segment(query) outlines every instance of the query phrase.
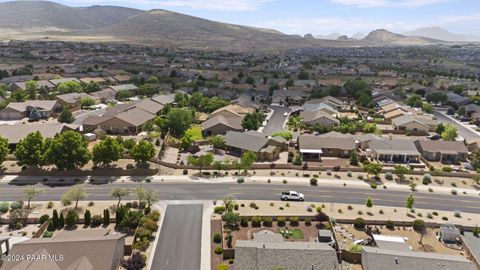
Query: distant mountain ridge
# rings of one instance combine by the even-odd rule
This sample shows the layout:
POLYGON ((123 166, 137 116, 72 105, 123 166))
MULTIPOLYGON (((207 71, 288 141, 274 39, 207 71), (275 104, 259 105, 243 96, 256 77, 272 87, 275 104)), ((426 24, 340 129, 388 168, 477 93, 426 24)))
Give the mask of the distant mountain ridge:
POLYGON ((0 3, 0 39, 53 40, 95 42, 111 42, 135 44, 154 46, 243 51, 252 50, 277 51, 293 48, 320 47, 382 46, 391 45, 431 45, 445 42, 433 39, 420 37, 410 37, 389 32, 385 30, 376 30, 363 38, 363 34, 359 33, 352 37, 343 36, 335 34, 329 37, 315 38, 311 35, 286 35, 276 30, 237 25, 218 22, 160 9, 147 11, 123 7, 111 6, 71 7, 53 2, 43 1, 15 1, 0 3))
POLYGON ((454 42, 476 42, 480 41, 480 36, 470 35, 459 34, 453 33, 449 31, 439 27, 423 27, 425 28, 420 28, 416 30, 404 33, 404 35, 409 36, 416 36, 429 38, 447 41, 454 42))

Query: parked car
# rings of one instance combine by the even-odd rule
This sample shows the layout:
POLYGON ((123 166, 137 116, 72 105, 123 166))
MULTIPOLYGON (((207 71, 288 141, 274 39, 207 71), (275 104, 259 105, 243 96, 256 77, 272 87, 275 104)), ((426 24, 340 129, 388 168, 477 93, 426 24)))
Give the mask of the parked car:
POLYGON ((284 115, 285 117, 288 116, 288 112, 285 112, 284 115))
POLYGON ((294 191, 286 191, 281 193, 281 200, 285 201, 289 200, 304 201, 304 194, 294 191))
POLYGON ((438 140, 442 137, 438 134, 434 133, 430 134, 427 136, 427 139, 434 140, 438 140))

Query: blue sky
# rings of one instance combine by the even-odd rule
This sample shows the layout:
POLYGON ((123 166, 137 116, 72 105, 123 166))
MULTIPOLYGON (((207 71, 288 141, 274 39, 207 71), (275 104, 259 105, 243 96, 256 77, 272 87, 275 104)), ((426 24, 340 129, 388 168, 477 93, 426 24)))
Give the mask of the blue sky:
POLYGON ((453 32, 480 35, 480 0, 58 0, 57 2, 73 6, 100 5, 114 5, 127 6, 142 9, 151 9, 160 8, 213 20, 231 23, 276 29, 289 34, 329 34, 334 32, 351 35, 360 32, 365 33, 378 28, 383 28, 400 33, 421 27, 436 26, 442 27, 453 32))

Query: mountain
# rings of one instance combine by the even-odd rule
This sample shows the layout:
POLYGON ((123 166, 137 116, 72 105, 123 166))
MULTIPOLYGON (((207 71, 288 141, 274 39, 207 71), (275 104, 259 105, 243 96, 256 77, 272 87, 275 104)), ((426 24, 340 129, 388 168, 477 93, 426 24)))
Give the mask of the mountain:
POLYGON ((357 40, 365 38, 365 34, 364 34, 360 32, 359 32, 352 36, 353 39, 357 39, 357 40))
POLYGON ((154 10, 146 11, 128 8, 112 6, 69 7, 55 2, 29 0, 0 3, 0 39, 47 40, 94 42, 112 42, 177 48, 214 49, 230 51, 240 51, 257 50, 274 52, 294 48, 372 46, 403 45, 427 45, 441 43, 437 40, 420 37, 408 37, 383 30, 374 31, 364 38, 359 40, 335 34, 317 39, 309 35, 302 37, 298 35, 287 35, 275 30, 244 26, 218 22, 164 10, 154 10))
POLYGON ((61 31, 70 30, 91 29, 109 26, 118 23, 131 16, 143 13, 143 11, 129 8, 109 6, 94 6, 83 8, 74 8, 65 6, 57 3, 45 1, 16 1, 0 3, 0 29, 24 30, 41 29, 55 29, 61 31))
POLYGON ((376 46, 385 45, 410 45, 408 46, 417 45, 426 45, 446 43, 444 41, 423 37, 412 37, 399 34, 388 31, 384 29, 377 29, 377 30, 370 32, 367 36, 360 40, 361 43, 367 46, 371 46, 376 45, 376 46))
POLYGON ((449 31, 439 27, 423 27, 425 28, 420 28, 416 30, 404 33, 404 35, 409 36, 417 36, 453 42, 480 42, 480 36, 468 35, 458 34, 450 32, 449 31))
POLYGON ((338 39, 342 35, 338 33, 331 33, 333 34, 325 35, 316 35, 315 38, 318 39, 330 40, 334 40, 338 39))

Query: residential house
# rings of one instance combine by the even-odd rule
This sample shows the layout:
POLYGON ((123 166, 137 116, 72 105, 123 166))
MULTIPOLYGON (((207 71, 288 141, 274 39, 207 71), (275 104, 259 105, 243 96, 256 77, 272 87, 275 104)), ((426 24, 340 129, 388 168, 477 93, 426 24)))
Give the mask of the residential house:
MULTIPOLYGON (((12 92, 18 90, 26 91, 26 82, 18 82, 10 84, 9 89, 12 92)), ((54 90, 55 86, 47 80, 39 80, 41 81, 37 81, 38 88, 46 88, 49 92, 54 90)))
POLYGON ((438 161, 446 163, 452 163, 463 162, 467 160, 468 155, 469 151, 463 142, 457 141, 430 140, 419 140, 415 142, 418 150, 425 159, 429 161, 438 161))
POLYGON ((397 117, 391 120, 394 128, 396 130, 408 132, 420 133, 424 133, 424 134, 428 133, 431 128, 430 125, 421 120, 410 115, 402 115, 404 116, 397 117))
POLYGON ((152 100, 164 106, 168 104, 173 104, 175 101, 175 94, 171 93, 172 94, 159 95, 152 98, 152 100))
POLYGON ((133 84, 122 84, 120 85, 113 85, 108 87, 112 89, 116 92, 123 91, 131 91, 132 93, 136 93, 138 91, 138 87, 133 84))
POLYGON ((272 103, 282 105, 286 103, 289 104, 301 104, 306 97, 306 96, 303 92, 299 91, 285 90, 277 90, 273 92, 272 99, 272 103))
POLYGON ((448 103, 456 108, 463 106, 465 106, 471 103, 470 99, 467 97, 459 95, 453 92, 448 92, 447 95, 448 99, 448 103))
POLYGON ((42 118, 46 118, 50 117, 53 113, 61 111, 61 105, 58 101, 54 100, 29 100, 24 102, 10 102, 4 109, 0 110, 0 120, 20 120, 29 117, 32 110, 37 110, 40 114, 42 118))
POLYGON ((87 230, 63 231, 53 238, 34 238, 13 244, 9 254, 10 256, 27 258, 23 260, 8 260, 4 261, 0 269, 5 270, 13 269, 18 270, 55 270, 66 269, 89 270, 99 269, 106 270, 116 270, 119 268, 125 252, 125 234, 109 234, 109 229, 98 229, 96 230, 87 230), (41 259, 28 259, 28 257, 41 259))
POLYGON ((316 100, 311 100, 307 102, 303 105, 303 110, 307 112, 313 112, 319 110, 321 110, 331 115, 337 114, 339 113, 336 107, 334 107, 328 104, 321 100, 315 99, 316 100))
POLYGON ((363 270, 383 270, 387 269, 404 270, 437 270, 441 269, 470 270, 475 270, 476 268, 472 262, 461 256, 440 254, 431 252, 420 252, 408 250, 399 250, 383 248, 364 246, 362 250, 362 259, 361 259, 363 270))
POLYGON ((202 123, 202 131, 204 136, 206 137, 214 135, 225 135, 229 131, 236 131, 240 132, 245 130, 242 126, 242 121, 246 114, 251 113, 255 111, 255 109, 238 105, 236 104, 232 104, 219 109, 218 109, 210 114, 207 120, 202 123))
POLYGON ((305 124, 308 125, 320 125, 330 127, 334 125, 339 125, 340 121, 332 115, 322 110, 317 110, 315 111, 302 111, 300 112, 300 116, 305 124))
POLYGON ((78 130, 79 126, 73 124, 51 123, 44 123, 40 124, 26 124, 4 125, 0 126, 0 136, 8 140, 9 146, 13 149, 19 141, 25 138, 29 133, 38 132, 45 138, 52 138, 56 135, 70 130, 78 130))
POLYGON ((107 78, 103 77, 87 77, 83 78, 79 78, 80 82, 85 83, 83 84, 95 83, 99 85, 105 85, 109 83, 109 80, 107 78))
POLYGON ((286 150, 286 142, 284 138, 278 137, 270 138, 266 137, 261 133, 254 131, 243 132, 232 131, 228 131, 225 136, 225 142, 227 153, 232 154, 237 156, 241 156, 244 152, 249 151, 255 153, 257 156, 257 160, 271 161, 279 158, 280 152, 286 150))
POLYGON ((401 163, 418 163, 420 159, 420 154, 417 149, 413 141, 408 139, 375 139, 370 141, 367 145, 366 152, 367 156, 373 159, 384 162, 401 163))
POLYGON ((351 156, 354 151, 356 151, 357 147, 354 139, 350 137, 339 137, 327 135, 322 136, 304 135, 300 135, 298 138, 298 147, 303 159, 304 160, 317 161, 321 160, 321 156, 335 157, 339 157, 346 158, 351 156))
POLYGON ((81 82, 76 78, 62 78, 58 79, 53 79, 48 81, 56 87, 58 87, 58 85, 64 83, 72 81, 79 83, 81 82))
POLYGON ((90 93, 90 95, 97 97, 103 103, 107 103, 107 102, 115 100, 115 97, 116 91, 110 88, 106 88, 99 91, 90 93))
POLYGON ((95 101, 95 105, 96 104, 100 103, 100 99, 98 97, 85 93, 66 93, 68 94, 57 95, 56 98, 59 103, 65 108, 70 108, 71 111, 76 111, 81 109, 81 100, 85 98, 89 98, 95 101))
POLYGON ((266 231, 268 232, 264 232, 254 233, 254 240, 240 240, 236 241, 235 250, 235 269, 248 270, 263 270, 280 268, 286 270, 311 269, 326 270, 340 269, 335 250, 326 243, 312 242, 296 242, 284 241, 282 235, 266 231))

